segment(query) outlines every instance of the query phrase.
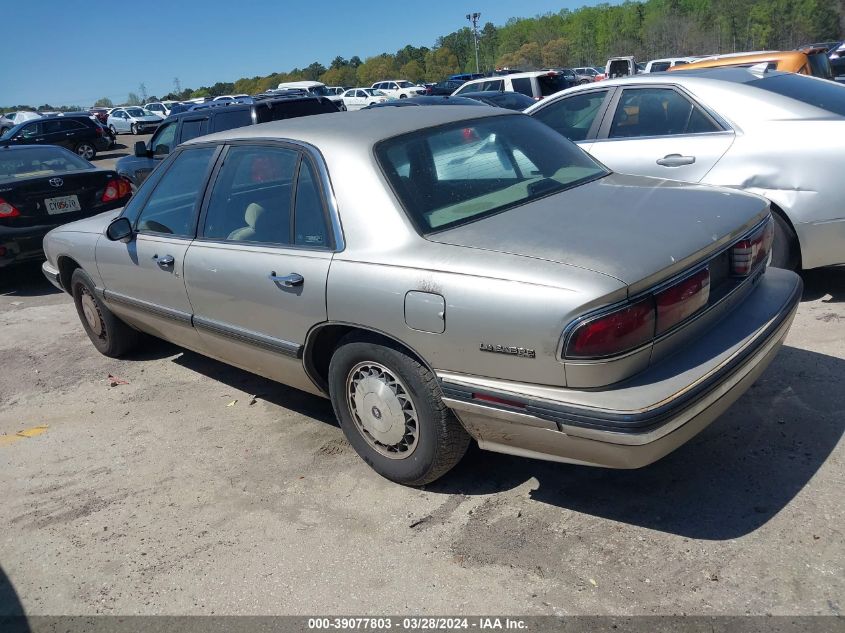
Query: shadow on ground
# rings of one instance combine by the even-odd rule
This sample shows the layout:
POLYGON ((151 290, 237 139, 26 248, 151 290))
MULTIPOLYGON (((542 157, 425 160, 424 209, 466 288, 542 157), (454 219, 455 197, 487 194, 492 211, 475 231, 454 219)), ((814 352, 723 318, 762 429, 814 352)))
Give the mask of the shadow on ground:
POLYGON ((0 296, 25 297, 35 297, 61 293, 44 276, 41 270, 41 261, 18 265, 5 269, 0 269, 0 296))
POLYGON ((692 538, 719 540, 736 538, 759 528, 785 507, 823 465, 845 431, 845 394, 835 386, 845 380, 845 361, 817 353, 786 347, 759 381, 716 422, 686 445, 651 466, 637 470, 612 470, 536 461, 472 450, 454 472, 428 487, 429 491, 475 495, 491 494, 514 488, 534 477, 540 485, 530 493, 533 500, 573 511, 692 538))
POLYGON ((809 270, 801 273, 804 283, 803 301, 808 301, 821 299, 823 303, 836 303, 845 302, 845 265, 809 270))
POLYGON ((30 629, 25 616, 24 608, 12 583, 2 568, 0 566, 0 630, 10 633, 29 633, 30 629))

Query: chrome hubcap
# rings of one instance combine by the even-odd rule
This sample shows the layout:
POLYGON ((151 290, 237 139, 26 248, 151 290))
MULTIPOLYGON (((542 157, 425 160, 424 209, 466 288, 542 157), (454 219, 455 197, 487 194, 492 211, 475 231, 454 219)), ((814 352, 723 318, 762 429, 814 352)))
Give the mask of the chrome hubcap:
POLYGON ((90 159, 93 155, 93 150, 89 145, 80 146, 78 152, 80 156, 86 159, 90 159))
POLYGON ((81 299, 81 303, 83 314, 89 327, 94 334, 100 338, 103 334, 103 328, 101 319, 95 302, 93 298, 86 289, 82 291, 81 299))
POLYGON ((357 429, 372 448, 390 459, 404 459, 412 454, 418 443, 419 424, 416 411, 406 385, 385 366, 372 362, 364 362, 353 367, 347 378, 347 402, 357 429))

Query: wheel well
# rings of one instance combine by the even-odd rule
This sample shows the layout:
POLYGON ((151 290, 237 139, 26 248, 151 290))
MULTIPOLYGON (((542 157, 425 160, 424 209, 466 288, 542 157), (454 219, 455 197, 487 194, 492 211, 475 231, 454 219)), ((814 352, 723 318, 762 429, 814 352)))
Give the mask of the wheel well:
POLYGON ((321 390, 328 394, 328 376, 329 364, 332 356, 342 339, 352 334, 358 334, 369 341, 399 350, 411 357, 434 373, 430 366, 416 352, 400 341, 385 334, 354 325, 338 324, 328 324, 312 331, 308 336, 303 354, 303 363, 308 374, 321 390))
POLYGON ((60 256, 57 263, 59 270, 59 278, 62 286, 67 293, 71 295, 71 290, 70 286, 71 278, 75 269, 81 266, 73 259, 67 256, 60 256))
POLYGON ((774 203, 770 202, 770 207, 773 213, 775 213, 785 221, 791 230, 794 236, 793 246, 796 250, 797 264, 797 269, 801 271, 802 265, 802 257, 800 240, 798 238, 798 234, 793 223, 789 217, 779 206, 774 203))

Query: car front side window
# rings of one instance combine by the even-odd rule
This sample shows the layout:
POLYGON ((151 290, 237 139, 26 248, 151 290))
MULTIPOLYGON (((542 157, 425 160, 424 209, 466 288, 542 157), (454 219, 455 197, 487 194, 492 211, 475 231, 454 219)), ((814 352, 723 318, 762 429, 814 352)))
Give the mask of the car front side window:
POLYGON ((185 150, 178 155, 158 183, 140 213, 137 223, 137 231, 164 234, 179 237, 194 237, 194 211, 200 198, 216 148, 212 147, 185 150))
POLYGON ((168 154, 175 145, 175 138, 177 123, 172 122, 159 129, 151 142, 151 147, 154 156, 162 156, 168 154))
POLYGON ((572 141, 582 141, 586 139, 606 97, 607 91, 603 90, 577 94, 559 100, 545 107, 533 114, 534 118, 542 122, 572 141))

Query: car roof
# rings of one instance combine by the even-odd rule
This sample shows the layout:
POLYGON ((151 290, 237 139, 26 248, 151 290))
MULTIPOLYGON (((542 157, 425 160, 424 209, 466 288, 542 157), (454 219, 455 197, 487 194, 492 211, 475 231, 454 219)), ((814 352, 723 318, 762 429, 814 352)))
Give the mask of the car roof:
POLYGON ((734 64, 750 64, 766 62, 784 62, 793 64, 797 70, 807 63, 807 58, 806 53, 799 51, 763 51, 746 54, 729 54, 700 59, 697 61, 687 65, 687 68, 693 69, 700 68, 712 68, 722 66, 728 66, 734 64))
POLYGON ((516 112, 489 106, 472 107, 448 105, 440 107, 399 108, 373 108, 344 113, 329 113, 278 121, 232 129, 189 141, 185 144, 243 139, 287 138, 312 144, 320 148, 372 145, 386 139, 427 128, 461 121, 494 116, 514 116, 516 112))

